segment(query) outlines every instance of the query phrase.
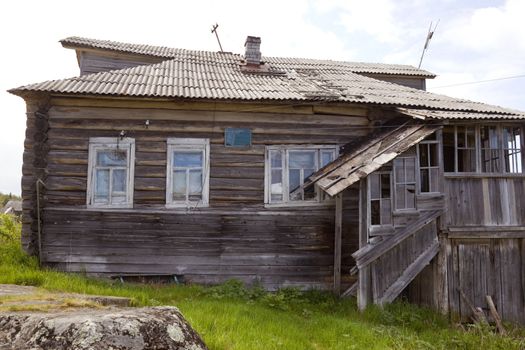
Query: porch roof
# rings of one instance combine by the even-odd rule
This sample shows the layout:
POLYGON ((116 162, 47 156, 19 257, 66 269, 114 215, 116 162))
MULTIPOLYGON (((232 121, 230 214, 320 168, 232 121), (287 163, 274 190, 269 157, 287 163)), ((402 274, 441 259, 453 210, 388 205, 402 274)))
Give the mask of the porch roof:
POLYGON ((428 120, 424 122, 413 119, 401 122, 397 119, 383 126, 379 131, 362 141, 347 145, 345 152, 336 159, 309 177, 304 184, 304 188, 317 184, 320 188, 331 196, 335 196, 348 187, 377 170, 434 132, 441 128, 440 124, 428 120))

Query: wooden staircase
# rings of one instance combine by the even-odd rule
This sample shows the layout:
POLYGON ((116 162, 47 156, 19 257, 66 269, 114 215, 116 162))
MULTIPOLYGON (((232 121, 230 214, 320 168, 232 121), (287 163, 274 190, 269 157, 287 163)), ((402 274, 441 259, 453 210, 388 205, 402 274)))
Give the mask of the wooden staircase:
POLYGON ((380 242, 366 245, 351 255, 356 259, 356 267, 359 273, 359 280, 342 294, 351 295, 359 290, 360 296, 360 308, 365 307, 367 302, 372 302, 379 305, 392 302, 408 285, 430 262, 439 251, 439 244, 437 234, 437 226, 436 219, 442 214, 443 210, 434 210, 423 213, 416 219, 404 226, 397 228, 394 234, 385 237, 380 242))

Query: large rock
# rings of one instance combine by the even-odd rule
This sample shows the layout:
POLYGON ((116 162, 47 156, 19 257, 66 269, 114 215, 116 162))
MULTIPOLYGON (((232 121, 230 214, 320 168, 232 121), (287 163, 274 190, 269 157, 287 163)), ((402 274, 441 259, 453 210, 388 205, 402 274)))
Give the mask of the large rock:
POLYGON ((147 308, 107 309, 97 310, 76 310, 72 312, 48 313, 20 313, 0 314, 0 349, 64 350, 75 349, 105 350, 144 349, 189 349, 193 350, 208 349, 198 335, 185 320, 177 308, 173 307, 153 307, 147 308))

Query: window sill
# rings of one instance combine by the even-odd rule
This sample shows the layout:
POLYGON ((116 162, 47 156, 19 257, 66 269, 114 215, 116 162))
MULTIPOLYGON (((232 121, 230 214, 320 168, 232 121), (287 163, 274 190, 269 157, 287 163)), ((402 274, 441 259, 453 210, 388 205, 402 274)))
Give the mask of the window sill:
POLYGON ((416 209, 411 209, 407 210, 397 210, 392 213, 392 215, 396 217, 403 216, 416 216, 420 215, 420 211, 416 209))
POLYGON ((117 204, 111 205, 98 204, 94 205, 87 205, 86 208, 89 209, 131 209, 133 208, 133 204, 132 203, 129 203, 125 204, 121 204, 115 205, 117 204))
POLYGON ((443 196, 445 195, 441 192, 427 192, 423 193, 417 194, 416 199, 437 199, 445 197, 443 196))
POLYGON ((299 202, 277 203, 265 203, 264 206, 266 208, 290 208, 311 207, 320 207, 324 208, 328 207, 332 207, 336 204, 334 200, 326 200, 328 201, 318 202, 299 202))
POLYGON ((209 203, 195 202, 191 202, 189 203, 185 202, 183 203, 170 203, 165 205, 166 210, 167 209, 185 209, 192 210, 198 208, 205 208, 209 207, 209 203))

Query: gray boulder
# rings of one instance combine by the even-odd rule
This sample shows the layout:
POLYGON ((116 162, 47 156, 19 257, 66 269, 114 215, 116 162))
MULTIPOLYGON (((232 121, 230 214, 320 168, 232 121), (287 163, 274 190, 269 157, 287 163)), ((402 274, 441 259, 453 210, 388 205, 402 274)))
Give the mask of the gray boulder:
POLYGON ((51 349, 56 350, 88 350, 103 350, 176 349, 202 350, 207 348, 198 335, 185 320, 177 308, 173 307, 154 307, 150 308, 130 308, 122 309, 76 310, 72 312, 48 313, 18 313, 0 314, 0 350, 22 349, 43 350, 51 349))

